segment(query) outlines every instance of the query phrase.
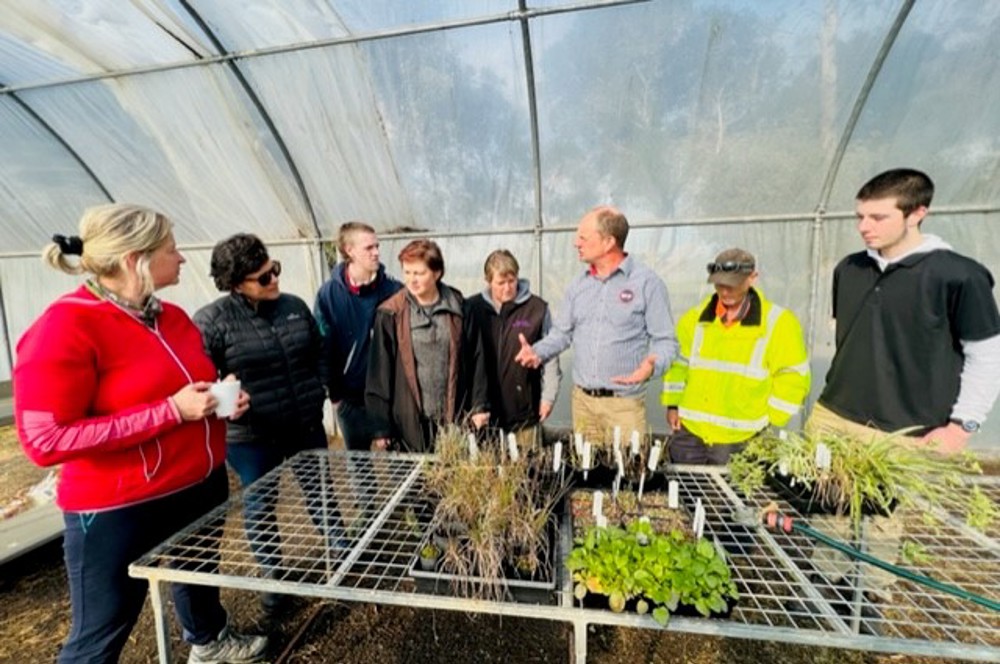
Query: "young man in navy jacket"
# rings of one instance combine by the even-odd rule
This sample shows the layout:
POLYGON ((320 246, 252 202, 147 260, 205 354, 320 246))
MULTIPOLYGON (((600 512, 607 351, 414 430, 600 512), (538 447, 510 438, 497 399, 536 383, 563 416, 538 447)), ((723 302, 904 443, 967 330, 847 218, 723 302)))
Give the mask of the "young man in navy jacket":
POLYGON ((403 284, 387 274, 380 260, 379 242, 374 229, 365 223, 354 221, 341 225, 338 236, 338 248, 343 261, 337 265, 330 279, 320 288, 316 298, 315 316, 323 337, 324 373, 323 378, 348 450, 369 450, 372 442, 371 422, 364 405, 371 331, 377 306, 401 288, 403 284))

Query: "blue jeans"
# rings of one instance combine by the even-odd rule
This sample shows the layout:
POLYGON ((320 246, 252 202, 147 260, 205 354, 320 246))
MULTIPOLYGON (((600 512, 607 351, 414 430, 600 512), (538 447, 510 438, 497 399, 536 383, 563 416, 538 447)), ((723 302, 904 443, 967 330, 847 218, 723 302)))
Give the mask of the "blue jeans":
POLYGON ((345 399, 339 402, 336 411, 338 423, 344 439, 346 450, 353 450, 370 451, 372 442, 373 425, 363 403, 355 403, 345 399))
MULTIPOLYGON (((256 558, 270 575, 281 563, 281 546, 280 531, 274 512, 278 497, 280 474, 276 474, 267 480, 248 488, 269 472, 300 451, 327 448, 326 432, 321 427, 290 441, 273 439, 227 444, 227 461, 239 477, 244 490, 243 501, 244 523, 250 546, 256 558)), ((314 479, 302 475, 309 470, 304 467, 293 467, 297 481, 304 494, 307 509, 313 522, 321 532, 326 528, 330 547, 340 546, 343 533, 340 513, 336 505, 325 506, 314 479)))
MULTIPOLYGON (((98 512, 65 512, 64 554, 71 600, 71 628, 57 662, 113 663, 118 661, 122 649, 140 614, 148 588, 147 581, 128 577, 128 565, 227 498, 228 482, 224 468, 219 468, 206 480, 183 491, 135 505, 98 512)), ((183 627, 186 640, 197 645, 214 641, 227 623, 227 616, 219 601, 219 588, 182 584, 170 584, 178 620, 183 627)), ((218 563, 218 552, 211 552, 199 566, 200 571, 211 571, 218 563)))

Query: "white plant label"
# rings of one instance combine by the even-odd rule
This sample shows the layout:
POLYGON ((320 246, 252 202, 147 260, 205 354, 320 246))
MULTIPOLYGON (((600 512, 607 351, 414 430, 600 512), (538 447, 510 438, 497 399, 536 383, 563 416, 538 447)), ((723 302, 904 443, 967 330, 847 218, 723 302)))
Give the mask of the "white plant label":
POLYGON ((821 470, 830 468, 832 460, 831 452, 828 446, 823 443, 818 443, 815 452, 815 461, 817 468, 821 470))
POLYGON ((644 488, 645 472, 643 472, 640 477, 640 480, 637 499, 641 503, 643 496, 644 488))
POLYGON ((789 466, 787 460, 783 459, 779 463, 779 474, 782 476, 787 476, 789 472, 789 466))
POLYGON ((554 444, 553 451, 553 472, 557 473, 560 471, 562 464, 562 441, 558 441, 554 444))
POLYGON ((677 480, 670 480, 668 484, 668 509, 679 509, 679 484, 677 480))
POLYGON ((727 560, 727 553, 724 547, 717 537, 713 537, 713 541, 716 552, 720 559, 724 562, 727 560))
POLYGON ((582 450, 582 466, 584 470, 588 470, 591 466, 592 446, 590 442, 584 442, 582 450))
POLYGON ((650 471, 653 472, 655 471, 658 465, 661 452, 661 447, 659 443, 658 443, 651 448, 647 466, 650 471))
POLYGON ((696 501, 693 522, 693 527, 695 538, 700 539, 702 538, 706 515, 704 507, 700 497, 696 501))
POLYGON ((508 451, 512 462, 518 462, 520 457, 519 456, 519 452, 516 435, 513 433, 509 433, 507 438, 508 446, 508 451))
POLYGON ((633 430, 631 435, 630 444, 630 455, 634 457, 638 455, 640 451, 640 436, 639 431, 633 430))
POLYGON ((608 524, 607 517, 603 515, 598 515, 595 519, 595 525, 599 528, 606 528, 608 524))
POLYGON ((625 471, 623 457, 622 453, 620 449, 615 449, 615 459, 618 470, 618 475, 619 477, 623 476, 625 471))
POLYGON ((598 490, 594 492, 593 497, 592 509, 592 513, 594 517, 599 517, 603 515, 603 502, 604 496, 603 492, 598 490))
POLYGON ((583 436, 581 433, 575 433, 573 439, 574 447, 576 455, 579 459, 583 457, 583 449, 584 445, 583 436))
POLYGON ((475 435, 471 433, 468 435, 469 453, 471 461, 477 461, 479 452, 478 446, 475 435))
POLYGON ((615 450, 620 450, 621 444, 621 426, 616 425, 613 430, 613 446, 615 450))
POLYGON ((786 431, 783 429, 779 429, 778 433, 778 437, 780 441, 785 441, 788 439, 788 435, 786 431))

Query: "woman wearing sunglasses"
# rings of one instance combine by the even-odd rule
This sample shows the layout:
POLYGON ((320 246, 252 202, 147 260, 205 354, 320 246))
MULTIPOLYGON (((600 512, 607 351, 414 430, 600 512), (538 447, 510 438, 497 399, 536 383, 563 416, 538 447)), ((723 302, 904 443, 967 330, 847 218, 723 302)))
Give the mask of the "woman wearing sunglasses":
MULTIPOLYGON (((280 291, 281 262, 271 259, 263 242, 252 234, 237 234, 218 243, 212 251, 210 273, 218 289, 228 293, 195 313, 194 319, 203 332, 205 346, 220 376, 234 374, 250 397, 250 406, 245 415, 228 423, 226 439, 227 461, 245 488, 301 450, 327 448, 327 439, 321 418, 325 392, 320 376, 321 335, 309 308, 301 298, 280 291)), ((244 521, 252 550, 267 575, 274 575, 281 565, 280 543, 274 516, 278 490, 276 480, 244 494, 244 521)), ((265 593, 260 597, 266 613, 274 611, 283 601, 280 595, 265 593)), ((340 546, 342 537, 339 515, 334 508, 332 530, 329 543, 340 546)), ((319 499, 315 500, 306 500, 319 511, 324 507, 319 499)), ((314 523, 323 524, 322 514, 313 513, 314 523)), ((300 480, 304 492, 308 484, 300 480)))

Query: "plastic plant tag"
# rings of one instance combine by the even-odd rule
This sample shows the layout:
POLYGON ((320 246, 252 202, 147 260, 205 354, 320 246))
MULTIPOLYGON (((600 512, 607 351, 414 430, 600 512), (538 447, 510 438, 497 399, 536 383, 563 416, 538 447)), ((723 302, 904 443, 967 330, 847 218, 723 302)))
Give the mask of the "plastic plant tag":
POLYGON ((518 462, 520 458, 516 435, 513 433, 509 433, 507 439, 509 456, 512 462, 518 462))
POLYGON ((670 480, 668 483, 668 509, 679 509, 679 484, 677 480, 670 480))
POLYGON ((779 441, 780 440, 785 441, 788 439, 788 435, 786 431, 783 429, 779 429, 778 434, 779 441))
POLYGON ((582 459, 583 455, 583 449, 584 445, 583 436, 581 433, 575 433, 573 439, 574 449, 577 457, 582 459))
POLYGON ((652 447, 650 453, 647 466, 651 472, 655 472, 656 469, 659 462, 659 458, 661 453, 661 447, 658 441, 657 444, 652 447))
POLYGON ((582 452, 582 466, 585 471, 591 467, 592 447, 591 442, 584 442, 582 452))
POLYGON ((596 517, 603 515, 603 503, 604 495, 603 491, 598 490, 593 493, 592 514, 596 517))
POLYGON ((557 473, 561 470, 562 462, 562 441, 556 441, 553 447, 553 466, 552 468, 553 472, 557 473))
POLYGON ((727 555, 726 551, 724 547, 717 537, 713 536, 713 543, 717 554, 721 561, 726 562, 727 560, 727 555))
POLYGON ((823 470, 825 469, 829 469, 832 459, 830 449, 823 443, 821 442, 817 444, 815 452, 815 461, 817 469, 823 470))
POLYGON ((617 466, 618 472, 618 477, 623 476, 625 471, 624 466, 623 454, 620 449, 616 449, 614 453, 615 461, 617 466))
POLYGON ((643 497, 645 476, 645 472, 643 471, 640 477, 639 487, 638 489, 637 500, 641 503, 643 497))
POLYGON ((613 448, 616 450, 620 450, 621 446, 621 427, 617 425, 613 427, 613 448))
POLYGON ((468 435, 469 453, 471 461, 477 461, 479 452, 475 434, 471 433, 468 435))
POLYGON ((631 435, 630 442, 630 455, 634 457, 638 455, 640 451, 640 436, 639 431, 633 430, 631 435))
POLYGON ((700 497, 696 501, 692 525, 694 533, 696 539, 702 539, 705 521, 706 516, 704 507, 700 497))
POLYGON ((602 514, 595 517, 595 525, 599 528, 606 528, 608 524, 607 517, 602 514))
POLYGON ((787 460, 783 459, 779 462, 779 467, 778 471, 781 476, 787 476, 789 472, 789 468, 787 460))

